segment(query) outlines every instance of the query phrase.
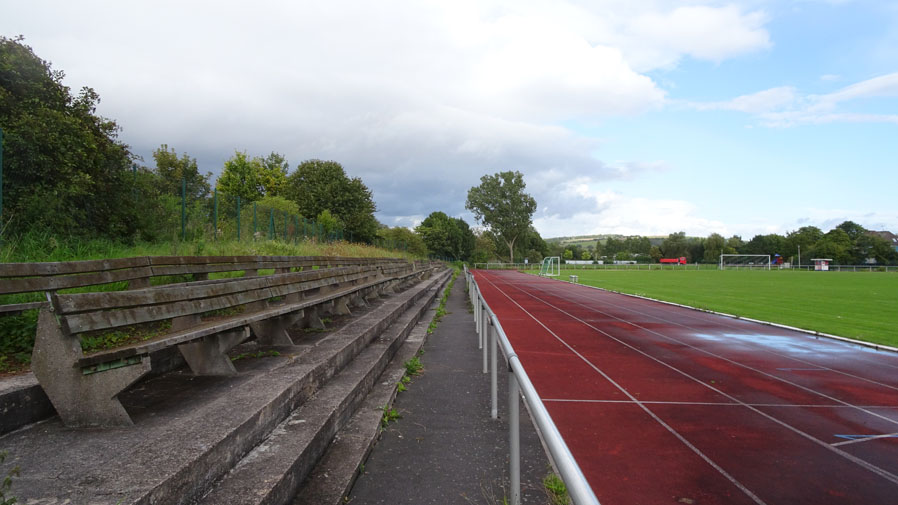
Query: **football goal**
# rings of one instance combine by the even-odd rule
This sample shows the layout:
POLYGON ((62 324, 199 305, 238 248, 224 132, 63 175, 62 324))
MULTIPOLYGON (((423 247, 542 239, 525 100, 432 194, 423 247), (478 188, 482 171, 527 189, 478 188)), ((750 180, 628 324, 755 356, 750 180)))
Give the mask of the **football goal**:
POLYGON ((771 255, 765 255, 730 254, 721 254, 719 266, 719 270, 734 269, 764 269, 769 270, 771 263, 771 255))
POLYGON ((560 257, 545 257, 541 265, 539 275, 542 276, 560 276, 560 257))

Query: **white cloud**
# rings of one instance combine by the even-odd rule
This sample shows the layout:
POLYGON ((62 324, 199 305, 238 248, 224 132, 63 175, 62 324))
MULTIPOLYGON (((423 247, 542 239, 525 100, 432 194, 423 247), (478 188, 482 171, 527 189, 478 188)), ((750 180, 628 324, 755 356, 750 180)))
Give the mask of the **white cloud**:
POLYGON ((777 87, 719 102, 693 102, 686 105, 698 110, 730 110, 752 114, 759 118, 763 125, 775 127, 786 127, 804 124, 822 124, 839 122, 848 123, 898 123, 898 114, 842 111, 838 109, 848 106, 847 102, 869 99, 898 97, 898 72, 876 77, 846 86, 831 93, 819 95, 803 95, 791 86, 777 87))
MULTIPOLYGON (((637 162, 605 163, 596 158, 600 143, 561 125, 573 120, 601 121, 663 107, 665 91, 643 71, 675 65, 683 57, 717 61, 770 47, 765 13, 701 0, 691 7, 658 0, 635 3, 621 0, 512 2, 464 0, 446 3, 411 0, 304 2, 186 2, 163 0, 151 3, 92 1, 33 1, 5 11, 0 26, 4 34, 23 34, 36 53, 67 73, 66 82, 75 89, 90 84, 103 98, 99 111, 123 126, 122 138, 151 163, 150 152, 163 143, 197 158, 202 169, 216 171, 235 149, 259 155, 278 150, 294 164, 308 158, 336 159, 371 187, 385 222, 411 224, 434 209, 461 214, 466 191, 485 173, 513 169, 524 172, 535 193, 552 202, 550 182, 542 183, 544 173, 596 179, 631 178, 660 166, 637 162)), ((567 202, 568 212, 580 212, 589 201, 582 195, 567 202)))

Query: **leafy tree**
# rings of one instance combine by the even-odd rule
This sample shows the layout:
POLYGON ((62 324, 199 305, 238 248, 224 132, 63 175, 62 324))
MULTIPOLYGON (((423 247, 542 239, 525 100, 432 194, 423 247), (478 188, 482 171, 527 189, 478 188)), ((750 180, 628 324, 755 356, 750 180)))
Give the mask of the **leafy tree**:
POLYGON ((763 254, 765 255, 784 254, 785 250, 785 237, 775 234, 770 234, 766 235, 756 235, 748 242, 743 246, 741 252, 744 254, 763 254))
POLYGON ((590 260, 592 257, 590 252, 588 251, 583 251, 581 254, 581 260, 590 260))
POLYGON ((385 227, 378 230, 378 237, 384 240, 405 244, 407 252, 416 256, 421 257, 427 256, 428 251, 427 247, 419 235, 407 228, 403 227, 385 227))
POLYGON ((169 150, 168 145, 162 144, 159 148, 153 151, 153 156, 156 165, 155 172, 160 179, 159 183, 163 194, 180 196, 182 192, 182 178, 186 187, 186 195, 194 199, 207 197, 210 192, 209 180, 212 175, 210 171, 203 175, 199 173, 196 159, 190 157, 185 153, 179 158, 174 149, 169 150))
POLYGON ((373 214, 377 210, 370 191, 359 178, 349 178, 340 164, 334 161, 308 160, 299 164, 294 172, 288 176, 284 196, 298 204, 300 212, 304 215, 316 216, 326 209, 341 220, 346 234, 355 240, 369 242, 377 238, 378 224, 373 214))
POLYGON ((614 237, 607 237, 604 247, 604 252, 606 256, 613 257, 618 253, 624 251, 624 245, 623 241, 619 240, 614 237))
POLYGON ((895 250, 888 241, 879 236, 870 234, 864 234, 858 240, 856 246, 861 253, 853 259, 858 264, 865 263, 868 258, 871 258, 879 264, 886 264, 898 261, 898 251, 895 250))
POLYGON ((439 211, 430 213, 415 230, 430 251, 437 256, 465 261, 473 251, 475 242, 474 234, 464 220, 457 218, 451 218, 444 213, 439 211))
POLYGON ((820 258, 831 258, 837 264, 850 264, 852 261, 852 243, 849 235, 843 229, 835 228, 824 235, 813 247, 813 255, 820 258))
POLYGON ((566 249, 563 254, 563 259, 568 260, 570 260, 574 258, 573 251, 570 249, 566 249))
POLYGON ((529 230, 532 220, 532 216, 536 209, 536 200, 524 191, 526 186, 523 179, 523 175, 519 172, 506 171, 489 176, 481 176, 481 184, 470 189, 467 196, 466 208, 474 213, 476 219, 487 227, 508 246, 510 262, 514 263, 514 246, 517 239, 529 230))
POLYGON ((789 257, 797 256, 799 247, 805 252, 803 256, 807 259, 812 258, 808 254, 815 243, 823 237, 823 233, 819 228, 812 226, 804 226, 793 232, 789 232, 786 236, 784 253, 783 255, 789 257))
POLYGON ((258 158, 250 159, 245 152, 236 151, 233 157, 227 160, 224 165, 223 171, 217 182, 217 189, 229 195, 238 196, 245 202, 257 201, 262 198, 263 194, 260 177, 261 169, 261 164, 258 158))
POLYGON ((852 242, 856 242, 867 233, 867 230, 862 226, 849 220, 850 221, 845 221, 837 226, 836 228, 844 231, 852 242))
POLYGON ((725 248, 725 253, 730 254, 735 254, 740 253, 741 249, 744 244, 740 236, 734 235, 728 239, 725 248))
POLYGON ((327 209, 323 209, 316 217, 316 223, 321 226, 326 237, 342 228, 341 221, 327 209))
POLYGON ((719 261, 720 255, 722 254, 726 244, 725 238, 721 235, 717 233, 713 233, 704 241, 704 253, 703 257, 705 262, 712 263, 719 261))
POLYGON ((92 89, 84 86, 75 97, 63 83, 64 74, 37 56, 21 37, 11 39, 0 36, 0 127, 4 132, 3 181, 3 217, 9 219, 7 231, 12 234, 35 230, 45 230, 62 235, 132 237, 137 230, 139 210, 134 198, 135 176, 131 169, 131 157, 128 147, 117 139, 119 128, 115 121, 95 115, 100 96, 92 89))
POLYGON ((665 258, 676 258, 686 256, 687 252, 687 242, 685 232, 677 232, 669 235, 662 243, 660 247, 660 250, 665 258))
POLYGON ((287 177, 289 166, 283 155, 273 152, 267 156, 259 159, 259 183, 262 189, 262 193, 267 196, 281 196, 286 188, 287 182, 287 177))

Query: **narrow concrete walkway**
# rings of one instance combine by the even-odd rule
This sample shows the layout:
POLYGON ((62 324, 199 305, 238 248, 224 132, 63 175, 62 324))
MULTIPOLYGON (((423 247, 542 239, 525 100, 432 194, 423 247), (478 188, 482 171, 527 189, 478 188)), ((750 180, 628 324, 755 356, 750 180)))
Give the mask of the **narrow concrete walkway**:
MULTIPOLYGON (((506 367, 501 357, 499 367, 499 420, 490 419, 489 374, 482 373, 482 354, 478 347, 473 318, 465 291, 464 279, 460 276, 456 281, 447 303, 447 314, 425 344, 420 359, 424 366, 423 374, 415 378, 406 391, 399 393, 394 407, 402 417, 386 428, 366 463, 350 495, 352 504, 475 504, 502 505, 510 494, 508 488, 508 443, 506 367)), ((550 471, 547 458, 526 409, 521 406, 522 504, 549 503, 541 481, 550 471)))

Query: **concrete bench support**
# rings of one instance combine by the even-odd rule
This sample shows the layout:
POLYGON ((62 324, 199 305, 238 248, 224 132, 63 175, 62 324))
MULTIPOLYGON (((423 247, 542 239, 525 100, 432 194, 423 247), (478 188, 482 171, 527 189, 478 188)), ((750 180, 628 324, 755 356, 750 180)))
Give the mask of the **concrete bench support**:
POLYGON ((32 370, 57 412, 68 426, 78 427, 93 426, 129 426, 134 424, 118 399, 118 394, 151 370, 150 357, 142 356, 137 363, 94 373, 86 374, 71 364, 82 356, 78 339, 64 337, 53 313, 44 309, 40 314, 35 349, 32 358, 32 370))

